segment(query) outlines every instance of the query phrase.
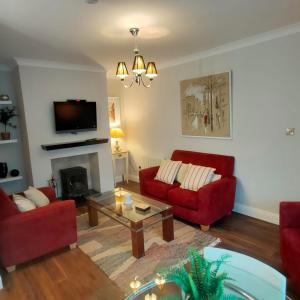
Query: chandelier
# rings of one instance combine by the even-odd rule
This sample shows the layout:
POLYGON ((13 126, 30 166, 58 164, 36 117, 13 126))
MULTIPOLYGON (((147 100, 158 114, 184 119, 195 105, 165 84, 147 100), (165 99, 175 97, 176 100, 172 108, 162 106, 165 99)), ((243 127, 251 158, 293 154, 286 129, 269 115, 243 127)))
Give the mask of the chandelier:
POLYGON ((149 88, 154 78, 158 76, 157 70, 154 62, 148 62, 147 69, 143 57, 139 52, 137 44, 137 37, 139 32, 139 28, 130 28, 129 31, 134 38, 135 43, 134 52, 134 60, 132 69, 133 75, 132 81, 127 84, 126 85, 125 80, 129 75, 128 70, 125 62, 119 62, 117 66, 116 76, 120 79, 124 87, 127 88, 132 87, 134 83, 138 86, 142 85, 147 88, 149 88))

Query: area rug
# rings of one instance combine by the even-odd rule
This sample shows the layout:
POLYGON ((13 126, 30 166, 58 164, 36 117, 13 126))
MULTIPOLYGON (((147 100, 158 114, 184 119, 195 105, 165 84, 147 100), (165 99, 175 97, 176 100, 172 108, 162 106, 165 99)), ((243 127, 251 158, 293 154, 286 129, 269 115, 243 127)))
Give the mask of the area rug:
POLYGON ((117 222, 103 215, 99 215, 99 225, 91 228, 88 224, 88 215, 84 214, 77 217, 78 235, 78 244, 80 249, 90 257, 92 261, 100 267, 112 281, 113 279, 126 295, 130 292, 129 282, 137 275, 142 284, 152 280, 158 271, 177 264, 179 260, 186 258, 187 249, 191 246, 201 249, 207 246, 216 246, 221 240, 208 234, 201 232, 200 229, 187 225, 174 219, 174 240, 168 243, 162 239, 162 226, 160 222, 147 228, 144 232, 145 250, 145 256, 139 259, 132 256, 131 247, 131 237, 130 230, 117 222))

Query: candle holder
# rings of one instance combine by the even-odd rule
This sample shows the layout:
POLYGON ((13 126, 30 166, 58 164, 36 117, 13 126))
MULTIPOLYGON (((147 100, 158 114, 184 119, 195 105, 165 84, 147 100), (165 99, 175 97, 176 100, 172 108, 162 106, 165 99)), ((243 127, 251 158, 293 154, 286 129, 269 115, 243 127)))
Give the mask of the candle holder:
POLYGON ((159 289, 161 290, 163 289, 166 282, 165 278, 161 275, 162 274, 157 273, 157 278, 156 276, 155 282, 159 289))
POLYGON ((141 282, 137 280, 138 278, 138 276, 135 276, 134 280, 130 282, 130 288, 134 291, 135 291, 141 286, 141 282))
POLYGON ((146 295, 144 299, 147 300, 157 300, 157 298, 156 294, 155 294, 151 292, 148 292, 150 293, 146 295))

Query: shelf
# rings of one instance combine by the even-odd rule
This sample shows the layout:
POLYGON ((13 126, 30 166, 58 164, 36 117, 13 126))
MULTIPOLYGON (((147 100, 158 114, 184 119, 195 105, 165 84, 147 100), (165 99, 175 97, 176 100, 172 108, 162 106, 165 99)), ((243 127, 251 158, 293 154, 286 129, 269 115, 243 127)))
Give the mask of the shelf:
POLYGON ((4 101, 0 100, 0 105, 11 105, 12 103, 12 101, 8 100, 9 101, 4 101))
POLYGON ((0 140, 0 145, 3 144, 17 143, 19 141, 16 139, 11 139, 9 140, 0 140))
POLYGON ((9 176, 5 178, 0 178, 0 184, 3 183, 14 181, 21 180, 24 178, 22 176, 18 176, 14 177, 9 176))
POLYGON ((42 149, 47 151, 54 150, 69 148, 84 146, 94 145, 99 144, 108 143, 109 139, 105 138, 101 138, 103 139, 91 139, 83 141, 77 141, 65 143, 55 144, 41 145, 42 149))

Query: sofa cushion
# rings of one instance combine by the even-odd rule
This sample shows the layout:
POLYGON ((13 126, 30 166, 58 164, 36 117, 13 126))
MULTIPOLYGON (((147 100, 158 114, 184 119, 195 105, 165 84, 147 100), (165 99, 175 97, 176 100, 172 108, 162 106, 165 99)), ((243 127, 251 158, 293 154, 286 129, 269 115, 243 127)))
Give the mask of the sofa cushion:
POLYGON ((36 208, 36 206, 33 202, 21 195, 15 194, 14 193, 12 197, 15 204, 16 204, 19 211, 21 212, 25 212, 36 208))
POLYGON ((176 187, 178 188, 171 189, 168 193, 168 200, 170 204, 194 210, 198 210, 198 201, 199 203, 198 197, 198 193, 194 191, 189 190, 180 188, 181 187, 176 187))
POLYGON ((161 181, 156 180, 152 179, 154 180, 149 180, 145 182, 145 187, 146 191, 148 194, 160 199, 167 199, 168 193, 169 190, 175 188, 179 186, 179 183, 174 183, 173 185, 161 182, 161 181))
POLYGON ((47 205, 51 202, 50 201, 46 195, 44 193, 37 189, 33 187, 29 186, 28 188, 24 193, 27 199, 28 199, 34 203, 36 207, 42 207, 47 205))
POLYGON ((192 190, 193 191, 197 191, 203 186, 211 182, 215 169, 208 167, 189 164, 188 170, 181 185, 181 188, 186 189, 192 190))
POLYGON ((155 177, 155 179, 168 184, 173 184, 176 176, 180 167, 181 163, 180 161, 162 160, 158 171, 155 177))
POLYGON ((0 219, 2 219, 16 214, 20 213, 15 204, 1 188, 0 189, 0 219))

